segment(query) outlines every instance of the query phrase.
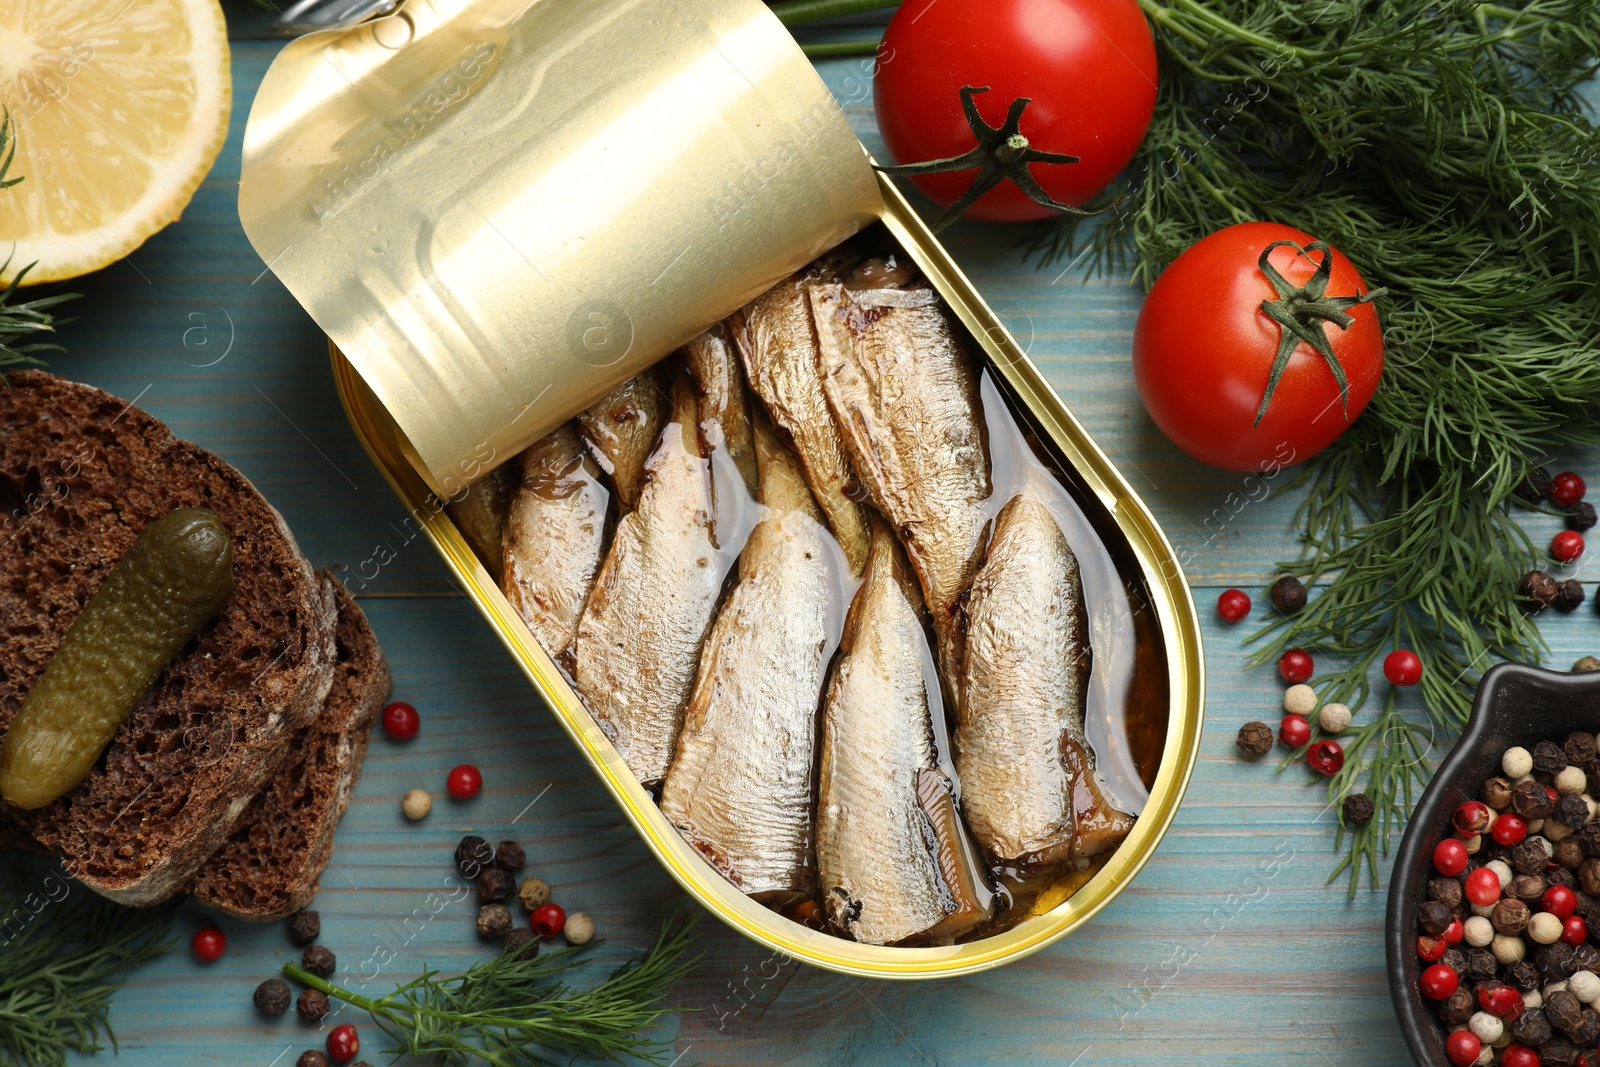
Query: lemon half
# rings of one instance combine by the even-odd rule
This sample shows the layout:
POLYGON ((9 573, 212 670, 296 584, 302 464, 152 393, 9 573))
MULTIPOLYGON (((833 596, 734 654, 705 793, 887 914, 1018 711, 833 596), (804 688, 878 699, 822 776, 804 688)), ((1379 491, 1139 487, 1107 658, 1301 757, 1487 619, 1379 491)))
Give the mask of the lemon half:
POLYGON ((30 284, 79 276, 121 258, 180 215, 211 166, 226 136, 231 89, 225 21, 218 0, 0 0, 0 103, 9 111, 16 154, 6 177, 23 181, 0 191, 0 261, 15 245, 6 279, 28 264, 38 262, 24 280, 30 284))

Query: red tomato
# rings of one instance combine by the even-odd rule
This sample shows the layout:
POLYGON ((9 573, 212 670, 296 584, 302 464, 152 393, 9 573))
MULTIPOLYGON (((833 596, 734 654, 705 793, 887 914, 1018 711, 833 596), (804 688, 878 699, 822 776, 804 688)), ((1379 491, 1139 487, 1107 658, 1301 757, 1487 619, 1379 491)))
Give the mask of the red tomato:
MULTIPOLYGON (((980 115, 994 128, 1002 125, 1014 98, 1031 98, 1018 128, 1034 149, 1076 155, 1078 163, 1030 163, 1028 173, 1056 200, 1080 206, 1105 187, 1131 159, 1151 121, 1156 95, 1157 64, 1151 30, 1135 0, 906 0, 888 24, 874 77, 874 101, 879 128, 892 158, 902 165, 959 156, 977 143, 958 96, 962 86, 990 89, 973 100, 980 115)), ((1007 179, 979 198, 967 214, 990 221, 1019 221, 1049 217, 1054 211, 1035 202, 1007 179)), ((972 169, 913 177, 914 184, 938 203, 949 206, 966 190, 976 172, 972 169)))
MULTIPOLYGON (((1221 229, 1188 248, 1161 274, 1147 296, 1136 325, 1132 360, 1139 392, 1152 419, 1178 447, 1209 465, 1243 472, 1275 469, 1304 461, 1327 446, 1357 418, 1375 393, 1383 367, 1383 339, 1377 313, 1370 302, 1346 308, 1353 321, 1346 329, 1324 322, 1322 328, 1348 380, 1348 408, 1327 360, 1303 340, 1295 348, 1257 425, 1283 328, 1262 309, 1263 302, 1278 300, 1278 292, 1257 264, 1262 251, 1275 241, 1291 241, 1305 248, 1316 238, 1277 223, 1244 223, 1221 229)), ((1268 260, 1292 285, 1301 286, 1312 279, 1324 253, 1299 254, 1290 246, 1274 248, 1268 260)), ((1352 296, 1369 291, 1364 280, 1348 259, 1333 249, 1327 297, 1352 296)))

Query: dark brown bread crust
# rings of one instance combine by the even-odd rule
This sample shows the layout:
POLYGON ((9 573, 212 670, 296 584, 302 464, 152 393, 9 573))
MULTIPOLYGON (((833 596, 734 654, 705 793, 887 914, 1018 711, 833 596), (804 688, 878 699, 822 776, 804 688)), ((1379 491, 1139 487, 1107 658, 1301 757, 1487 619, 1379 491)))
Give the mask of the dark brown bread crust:
POLYGON ((338 605, 337 658, 333 683, 320 716, 291 739, 288 756, 277 774, 252 801, 224 845, 201 868, 188 890, 198 899, 240 919, 265 922, 286 918, 312 901, 333 848, 336 827, 346 809, 368 746, 369 732, 392 687, 387 662, 364 615, 346 589, 327 570, 318 574, 330 584, 338 605))
POLYGON ((210 452, 173 438, 163 423, 102 391, 36 371, 12 371, 0 393, 0 713, 0 732, 6 728, 81 609, 145 526, 179 506, 215 509, 234 537, 236 592, 221 612, 164 672, 114 739, 91 778, 52 804, 33 812, 7 811, 39 844, 62 856, 68 871, 95 891, 129 905, 150 905, 175 894, 218 847, 254 793, 278 769, 290 736, 317 715, 332 679, 334 609, 279 516, 242 475, 210 452))

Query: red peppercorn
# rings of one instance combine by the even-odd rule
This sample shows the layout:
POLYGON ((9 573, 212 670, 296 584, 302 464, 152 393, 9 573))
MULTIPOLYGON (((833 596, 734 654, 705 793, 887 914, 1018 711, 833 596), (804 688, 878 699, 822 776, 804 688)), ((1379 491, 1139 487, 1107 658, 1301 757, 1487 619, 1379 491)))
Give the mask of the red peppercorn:
POLYGON ((211 963, 220 958, 226 950, 226 938, 223 932, 218 928, 207 926, 196 932, 191 942, 192 953, 202 963, 211 963))
POLYGON ((1419 657, 1412 651, 1405 649, 1397 649, 1386 656, 1383 667, 1385 676, 1391 684, 1404 687, 1414 686, 1420 682, 1423 672, 1423 666, 1419 657))
POLYGON ((561 933, 565 926, 566 916, 563 908, 551 901, 536 908, 530 915, 530 928, 542 938, 551 938, 561 933))
POLYGON ((1581 945, 1588 939, 1588 926, 1584 917, 1575 914, 1566 917, 1563 921, 1563 931, 1559 939, 1574 947, 1581 945))
POLYGON ((1464 927, 1461 919, 1455 918, 1451 922, 1442 936, 1443 939, 1447 944, 1452 945, 1459 943, 1463 938, 1464 934, 1464 927))
POLYGON ((1550 555, 1556 560, 1564 563, 1573 561, 1582 555, 1585 549, 1585 541, 1581 534, 1572 530, 1563 530, 1555 534, 1550 543, 1550 555))
POLYGON ((1476 1062, 1481 1052, 1482 1047, 1480 1039, 1469 1030, 1461 1030, 1449 1035, 1446 1042, 1447 1055, 1454 1067, 1469 1067, 1476 1062))
POLYGON ((1509 812, 1504 812, 1495 819, 1490 829, 1490 835, 1496 843, 1507 847, 1520 843, 1527 835, 1527 824, 1521 817, 1509 812))
POLYGON ((1314 663, 1311 656, 1302 649, 1290 649, 1283 654, 1278 663, 1278 670, 1283 680, 1292 684, 1304 683, 1312 677, 1314 670, 1314 663))
POLYGON ((1434 937, 1427 935, 1422 935, 1417 938, 1416 949, 1418 956, 1425 961, 1432 962, 1438 961, 1449 948, 1448 943, 1441 937, 1434 937))
POLYGON ((393 739, 399 741, 409 740, 416 736, 420 725, 420 718, 416 710, 412 705, 402 702, 392 702, 382 710, 381 719, 384 730, 393 739))
POLYGON ((358 1054, 360 1046, 359 1036, 356 1027, 350 1024, 340 1024, 331 1030, 326 1040, 326 1048, 329 1058, 336 1063, 348 1063, 358 1054))
POLYGON ((1306 762, 1314 770, 1326 776, 1334 775, 1343 767, 1345 757, 1342 747, 1338 742, 1330 740, 1321 740, 1311 745, 1306 754, 1306 762))
POLYGON ((1465 870, 1468 862, 1468 854, 1463 843, 1455 838, 1445 838, 1435 846, 1432 857, 1434 865, 1439 872, 1448 877, 1453 877, 1465 870))
POLYGON ((1231 624, 1240 622, 1249 614, 1252 605, 1251 598, 1241 590, 1231 587, 1219 594, 1217 602, 1217 613, 1222 620, 1231 624))
POLYGON ((1541 909, 1564 920, 1574 914, 1577 902, 1575 892, 1566 886, 1552 885, 1541 896, 1541 909))
POLYGON ((1574 472, 1564 471, 1554 476, 1551 480, 1550 498, 1557 505, 1564 508, 1569 507, 1585 497, 1586 485, 1584 479, 1574 472))
POLYGON ((1501 887, 1499 879, 1495 872, 1487 868, 1479 868, 1466 877, 1464 895, 1475 905, 1488 906, 1497 902, 1501 895, 1501 887))
POLYGON ((1293 713, 1285 715, 1280 722, 1279 739, 1285 744, 1292 748, 1297 748, 1307 743, 1310 738, 1310 725, 1305 716, 1293 713))
POLYGON ((451 796, 457 799, 469 799, 478 795, 482 786, 482 775, 474 765, 462 764, 452 769, 447 778, 447 790, 451 796))
POLYGON ((1478 994, 1479 1006, 1485 1011, 1508 1020, 1519 1018, 1525 1009, 1526 1005, 1520 992, 1508 985, 1502 984, 1480 986, 1478 994))
POLYGON ((1552 802, 1559 802, 1560 798, 1560 794, 1551 786, 1545 784, 1543 788, 1552 802))
POLYGON ((1469 800, 1459 805, 1451 819, 1457 832, 1465 836, 1479 835, 1488 828, 1493 819, 1493 814, 1486 804, 1479 801, 1469 800))
POLYGON ((1501 1054, 1501 1067, 1541 1067, 1541 1060, 1537 1053, 1527 1046, 1515 1043, 1506 1047, 1501 1054))
POLYGON ((1435 963, 1424 970, 1419 977, 1419 986, 1424 996, 1434 1000, 1443 1000, 1451 996, 1456 990, 1459 984, 1459 978, 1455 970, 1443 963, 1435 963))

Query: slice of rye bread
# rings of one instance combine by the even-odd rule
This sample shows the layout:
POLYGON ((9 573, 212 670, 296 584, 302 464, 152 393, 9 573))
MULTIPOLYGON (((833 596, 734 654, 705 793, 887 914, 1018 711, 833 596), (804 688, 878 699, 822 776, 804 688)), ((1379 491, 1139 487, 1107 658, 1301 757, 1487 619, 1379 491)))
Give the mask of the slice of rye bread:
POLYGON ((335 607, 278 514, 242 475, 217 456, 173 437, 166 426, 143 411, 93 388, 27 369, 8 373, 9 388, 0 388, 0 658, 0 734, 5 730, 83 606, 146 526, 177 507, 196 506, 215 510, 233 535, 236 594, 163 672, 122 727, 89 777, 63 797, 36 811, 9 810, 7 814, 89 888, 126 905, 152 905, 178 892, 221 844, 250 800, 284 760, 291 736, 315 717, 333 680, 335 607))
POLYGON ((333 848, 336 826, 346 810, 366 753, 371 727, 392 688, 387 661, 360 607, 330 571, 318 572, 331 585, 338 604, 337 659, 333 684, 320 715, 291 740, 287 760, 243 814, 226 842, 202 867, 187 890, 198 899, 237 918, 262 922, 283 919, 305 907, 314 897, 333 848))

